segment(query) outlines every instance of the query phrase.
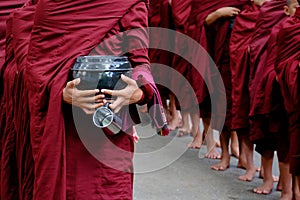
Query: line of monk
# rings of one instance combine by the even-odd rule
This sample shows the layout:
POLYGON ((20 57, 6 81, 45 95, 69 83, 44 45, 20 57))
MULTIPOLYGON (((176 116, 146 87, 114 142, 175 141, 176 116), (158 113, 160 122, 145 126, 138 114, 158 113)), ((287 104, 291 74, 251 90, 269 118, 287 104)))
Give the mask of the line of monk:
POLYGON ((253 188, 253 192, 266 195, 272 193, 274 182, 278 181, 276 189, 281 192, 281 199, 300 199, 300 13, 299 0, 130 0, 123 1, 111 0, 92 1, 79 0, 1 0, 0 8, 0 199, 132 199, 134 174, 133 163, 135 125, 140 121, 136 104, 142 106, 140 112, 149 112, 154 126, 165 136, 170 131, 177 131, 177 136, 191 135, 194 139, 187 147, 201 149, 205 143, 207 148, 206 159, 221 159, 212 166, 213 170, 223 171, 229 168, 231 155, 239 159, 237 167, 245 169, 245 173, 237 178, 242 181, 252 181, 258 170, 263 181, 262 185, 253 188), (121 76, 127 86, 122 90, 78 90, 80 80, 71 78, 70 71, 77 57, 87 55, 126 55, 133 67, 132 77, 121 76), (116 100, 111 102, 110 108, 119 114, 124 121, 121 133, 112 136, 107 129, 98 139, 94 135, 98 130, 92 123, 91 116, 97 108, 104 105, 107 101, 104 94, 116 96, 116 100), (279 163, 279 181, 272 173, 273 159, 275 150, 279 163), (173 30, 175 34, 161 34, 154 29, 149 31, 144 27, 157 27, 173 30), (205 53, 196 56, 189 39, 199 44, 205 53), (254 148, 261 156, 261 168, 256 167, 253 160, 254 148), (173 49, 173 52, 161 49, 148 48, 149 44, 153 47, 163 45, 165 49, 173 49), (187 58, 199 60, 197 66, 192 65, 187 58), (219 141, 214 138, 214 130, 220 133, 219 141), (218 101, 220 96, 225 97, 227 103, 218 101), (81 122, 75 123, 74 111, 81 122), (200 121, 205 129, 200 131, 200 121), (83 132, 88 138, 79 137, 83 132))

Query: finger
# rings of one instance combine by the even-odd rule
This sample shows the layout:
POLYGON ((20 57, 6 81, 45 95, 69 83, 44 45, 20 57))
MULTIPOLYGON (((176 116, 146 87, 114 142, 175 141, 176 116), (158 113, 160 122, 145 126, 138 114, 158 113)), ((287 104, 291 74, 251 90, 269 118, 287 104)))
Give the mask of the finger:
POLYGON ((136 81, 122 74, 121 77, 122 80, 129 85, 137 84, 136 83, 136 81))
POLYGON ((240 11, 241 10, 237 8, 233 8, 233 12, 234 11, 239 13, 240 11))
POLYGON ((120 95, 120 91, 118 90, 114 90, 102 89, 101 92, 102 93, 113 96, 119 96, 120 95))
POLYGON ((119 98, 117 98, 114 102, 109 105, 109 107, 113 110, 114 110, 115 113, 119 112, 119 111, 123 105, 122 106, 123 99, 119 98))
POLYGON ((103 100, 103 98, 97 98, 97 96, 92 96, 90 97, 86 97, 78 99, 77 101, 84 103, 89 103, 102 102, 103 100))
POLYGON ((98 93, 99 93, 99 89, 95 89, 93 90, 77 90, 77 95, 80 96, 89 96, 94 95, 98 93))
POLYGON ((102 102, 100 103, 85 103, 81 104, 82 106, 82 108, 87 109, 93 111, 94 111, 100 106, 104 105, 104 103, 102 102))
POLYGON ((95 112, 88 109, 84 108, 81 109, 86 113, 84 114, 90 115, 94 113, 95 112))

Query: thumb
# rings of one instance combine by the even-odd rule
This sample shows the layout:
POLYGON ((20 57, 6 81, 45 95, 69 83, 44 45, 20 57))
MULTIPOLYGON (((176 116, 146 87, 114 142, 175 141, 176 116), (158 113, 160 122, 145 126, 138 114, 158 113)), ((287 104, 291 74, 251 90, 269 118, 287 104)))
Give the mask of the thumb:
POLYGON ((135 81, 132 79, 122 74, 121 77, 122 81, 123 81, 129 85, 131 85, 135 84, 135 81))
POLYGON ((68 88, 73 88, 77 86, 80 82, 80 78, 76 78, 78 79, 75 79, 71 81, 68 82, 67 85, 68 88))

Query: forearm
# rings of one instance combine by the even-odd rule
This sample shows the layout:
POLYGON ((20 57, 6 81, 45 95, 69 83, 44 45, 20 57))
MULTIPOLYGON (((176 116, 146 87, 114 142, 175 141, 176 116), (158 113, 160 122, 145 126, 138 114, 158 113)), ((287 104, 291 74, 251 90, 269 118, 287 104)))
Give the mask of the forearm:
POLYGON ((219 10, 217 10, 213 12, 208 15, 205 20, 206 25, 210 26, 212 24, 220 18, 223 16, 217 11, 219 10))

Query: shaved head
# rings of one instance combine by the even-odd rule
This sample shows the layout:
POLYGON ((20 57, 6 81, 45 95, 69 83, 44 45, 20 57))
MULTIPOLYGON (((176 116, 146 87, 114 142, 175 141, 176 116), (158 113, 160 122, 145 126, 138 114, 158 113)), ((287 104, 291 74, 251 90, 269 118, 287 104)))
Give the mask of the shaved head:
POLYGON ((300 0, 286 0, 286 6, 284 8, 284 13, 285 11, 286 15, 291 16, 293 16, 295 12, 297 7, 299 6, 299 2, 300 0))

